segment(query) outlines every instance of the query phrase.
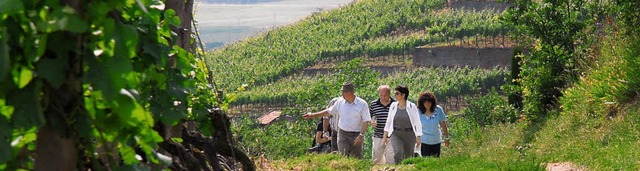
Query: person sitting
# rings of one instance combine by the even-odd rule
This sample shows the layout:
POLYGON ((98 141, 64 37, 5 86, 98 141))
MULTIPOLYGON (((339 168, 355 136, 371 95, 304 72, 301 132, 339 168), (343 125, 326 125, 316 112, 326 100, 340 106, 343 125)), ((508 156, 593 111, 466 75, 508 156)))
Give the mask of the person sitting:
POLYGON ((316 131, 312 145, 312 147, 308 149, 308 152, 313 153, 327 153, 331 152, 331 143, 332 139, 331 135, 331 131, 322 131, 324 130, 323 125, 323 120, 325 119, 321 119, 321 121, 317 124, 316 131))

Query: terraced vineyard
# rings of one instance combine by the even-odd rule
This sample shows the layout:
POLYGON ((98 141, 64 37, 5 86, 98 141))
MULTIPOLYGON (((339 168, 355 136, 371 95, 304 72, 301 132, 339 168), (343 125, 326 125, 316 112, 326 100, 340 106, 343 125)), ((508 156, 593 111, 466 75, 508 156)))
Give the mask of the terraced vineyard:
MULTIPOLYGON (((339 86, 343 81, 349 77, 354 77, 366 79, 365 81, 358 81, 361 83, 357 91, 357 95, 368 101, 372 100, 377 98, 377 86, 383 84, 394 86, 401 84, 407 85, 411 91, 409 99, 416 102, 418 92, 427 91, 432 91, 437 95, 441 102, 446 102, 448 98, 470 95, 474 95, 494 88, 498 89, 508 78, 508 70, 499 68, 489 70, 483 69, 457 68, 412 68, 408 70, 400 72, 380 78, 378 73, 366 73, 350 72, 344 73, 340 72, 324 75, 319 75, 307 77, 288 77, 266 85, 252 88, 249 90, 238 94, 238 98, 234 104, 236 105, 256 103, 267 104, 298 104, 301 106, 313 106, 320 107, 333 97, 340 96, 339 90, 339 86)), ((345 62, 357 67, 364 61, 361 57, 353 60, 345 62)), ((338 71, 346 69, 342 66, 338 71)), ((369 69, 364 68, 361 72, 369 69)))
POLYGON ((479 35, 484 36, 495 36, 505 33, 507 29, 498 20, 498 16, 493 10, 486 10, 478 12, 463 10, 452 10, 444 8, 447 1, 437 0, 419 1, 415 0, 405 1, 394 1, 372 0, 370 1, 359 1, 339 9, 315 14, 295 24, 279 28, 210 53, 208 57, 208 62, 214 74, 214 81, 218 83, 218 88, 226 91, 233 90, 244 84, 254 87, 261 86, 280 79, 323 60, 337 56, 380 56, 392 54, 404 54, 419 46, 443 42, 457 38, 461 38, 479 35))

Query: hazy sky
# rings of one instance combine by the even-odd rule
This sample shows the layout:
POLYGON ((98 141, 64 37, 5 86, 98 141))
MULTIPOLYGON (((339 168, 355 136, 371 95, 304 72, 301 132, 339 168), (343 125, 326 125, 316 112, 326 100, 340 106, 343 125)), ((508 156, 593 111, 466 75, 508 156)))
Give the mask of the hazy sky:
POLYGON ((243 38, 249 35, 253 35, 257 32, 278 26, 289 24, 299 20, 321 9, 326 10, 335 8, 345 5, 353 0, 284 0, 284 1, 250 4, 210 4, 201 2, 196 5, 196 14, 195 19, 197 20, 203 41, 208 42, 233 42, 243 38))

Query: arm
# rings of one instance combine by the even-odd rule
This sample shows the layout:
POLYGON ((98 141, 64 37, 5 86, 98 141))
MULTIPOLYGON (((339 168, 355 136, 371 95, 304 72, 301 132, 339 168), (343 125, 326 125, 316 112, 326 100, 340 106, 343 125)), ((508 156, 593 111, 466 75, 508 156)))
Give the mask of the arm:
POLYGON ((322 122, 323 128, 323 132, 325 132, 329 130, 329 118, 327 117, 325 118, 323 118, 323 124, 322 122))
POLYGON ((416 106, 415 105, 411 105, 412 110, 413 114, 411 115, 416 123, 414 129, 416 137, 416 142, 415 146, 417 147, 421 145, 422 127, 422 123, 420 119, 420 115, 416 106))
POLYGON ((324 116, 328 116, 330 115, 328 111, 329 110, 324 110, 319 112, 313 113, 308 113, 304 115, 303 116, 304 119, 308 119, 320 117, 324 116))
POLYGON ((383 146, 386 146, 388 142, 388 137, 387 139, 388 133, 387 131, 384 131, 382 141, 383 146))
POLYGON ((440 126, 443 132, 445 139, 444 137, 445 141, 445 147, 448 147, 449 145, 449 139, 450 139, 447 125, 446 121, 442 121, 440 124, 440 126))
POLYGON ((377 120, 372 119, 375 118, 374 117, 374 113, 370 112, 373 111, 372 108, 372 107, 373 106, 369 105, 370 117, 372 118, 371 122, 370 122, 372 127, 374 127, 374 130, 377 125, 377 120))
POLYGON ((363 113, 361 113, 361 116, 364 122, 362 123, 361 130, 359 135, 354 142, 354 145, 357 145, 363 142, 364 136, 369 126, 371 119, 369 109, 368 107, 365 107, 363 113))
POLYGON ((316 134, 315 139, 316 137, 316 143, 319 144, 324 143, 330 141, 330 138, 326 137, 322 137, 323 132, 321 131, 317 131, 316 134))
POLYGON ((369 123, 369 121, 364 121, 366 122, 363 122, 361 129, 361 131, 357 138, 355 139, 354 144, 355 145, 357 145, 363 142, 364 136, 368 127, 369 123))

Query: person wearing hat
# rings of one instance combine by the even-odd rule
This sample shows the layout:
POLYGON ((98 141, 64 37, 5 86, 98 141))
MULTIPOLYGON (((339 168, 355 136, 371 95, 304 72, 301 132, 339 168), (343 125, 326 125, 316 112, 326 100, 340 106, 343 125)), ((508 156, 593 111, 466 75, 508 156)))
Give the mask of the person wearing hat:
POLYGON ((308 113, 302 116, 305 119, 316 118, 330 115, 337 119, 338 124, 338 144, 337 144, 339 152, 347 156, 355 157, 361 159, 363 158, 363 146, 364 136, 371 120, 368 104, 366 101, 360 98, 355 95, 355 87, 351 82, 346 82, 341 86, 342 97, 337 100, 332 106, 322 111, 314 113, 308 113))

